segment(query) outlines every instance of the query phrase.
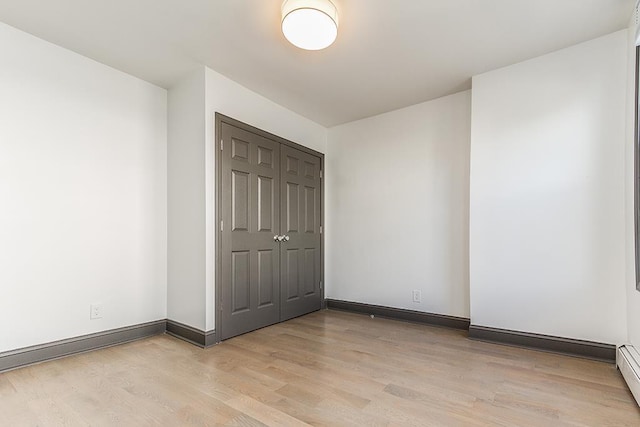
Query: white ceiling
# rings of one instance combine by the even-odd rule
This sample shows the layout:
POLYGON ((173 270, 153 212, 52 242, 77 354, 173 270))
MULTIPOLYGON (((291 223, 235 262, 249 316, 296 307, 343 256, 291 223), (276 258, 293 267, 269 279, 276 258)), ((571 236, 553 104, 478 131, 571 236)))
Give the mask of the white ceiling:
POLYGON ((432 99, 469 88, 471 76, 546 53, 627 27, 635 0, 334 0, 340 11, 340 28, 337 42, 327 50, 316 52, 302 51, 288 44, 280 32, 280 0, 0 0, 0 21, 156 84, 167 88, 198 64, 203 64, 274 101, 325 126, 332 126, 432 99))

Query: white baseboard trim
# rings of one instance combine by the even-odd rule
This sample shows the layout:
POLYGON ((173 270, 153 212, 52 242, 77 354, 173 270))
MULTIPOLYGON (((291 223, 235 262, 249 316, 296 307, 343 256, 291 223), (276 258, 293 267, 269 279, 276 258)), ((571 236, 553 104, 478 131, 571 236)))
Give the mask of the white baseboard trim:
POLYGON ((616 360, 616 364, 638 404, 640 405, 640 354, 632 345, 623 345, 618 348, 616 360))

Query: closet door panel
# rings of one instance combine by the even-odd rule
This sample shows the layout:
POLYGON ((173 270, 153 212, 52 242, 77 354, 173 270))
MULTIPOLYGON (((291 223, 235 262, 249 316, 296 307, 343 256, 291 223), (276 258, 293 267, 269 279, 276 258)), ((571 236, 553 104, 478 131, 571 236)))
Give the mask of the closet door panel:
POLYGON ((282 196, 281 215, 281 228, 286 237, 281 246, 281 297, 281 320, 287 320, 320 309, 321 305, 321 245, 320 222, 321 215, 320 206, 321 182, 320 175, 321 159, 292 147, 281 145, 281 192, 282 196))
POLYGON ((280 243, 273 239, 280 231, 280 188, 279 184, 280 166, 280 144, 274 141, 236 127, 222 123, 222 187, 221 277, 220 296, 221 310, 219 330, 221 339, 225 339, 278 322, 280 318, 280 243))

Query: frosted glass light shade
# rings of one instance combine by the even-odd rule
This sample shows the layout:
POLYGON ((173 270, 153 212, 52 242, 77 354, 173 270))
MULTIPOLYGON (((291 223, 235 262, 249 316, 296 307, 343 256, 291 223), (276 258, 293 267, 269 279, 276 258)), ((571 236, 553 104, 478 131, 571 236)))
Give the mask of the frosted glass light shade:
POLYGON ((338 19, 337 10, 334 4, 329 0, 285 0, 282 6, 282 29, 283 33, 289 42, 298 47, 307 50, 321 50, 331 45, 335 40, 337 36, 338 26, 338 19))

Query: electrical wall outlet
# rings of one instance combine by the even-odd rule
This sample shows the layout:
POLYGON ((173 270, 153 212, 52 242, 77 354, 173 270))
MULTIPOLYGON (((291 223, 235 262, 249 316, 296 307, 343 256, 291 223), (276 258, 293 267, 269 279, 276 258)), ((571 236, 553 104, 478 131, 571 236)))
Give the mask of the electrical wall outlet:
POLYGON ((90 320, 99 319, 103 317, 103 308, 102 304, 91 304, 90 307, 90 320))
POLYGON ((412 293, 412 298, 414 303, 420 303, 421 301, 421 291, 419 290, 413 290, 412 293))

